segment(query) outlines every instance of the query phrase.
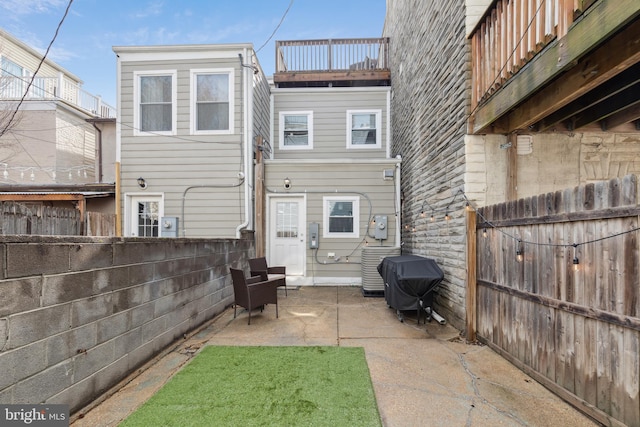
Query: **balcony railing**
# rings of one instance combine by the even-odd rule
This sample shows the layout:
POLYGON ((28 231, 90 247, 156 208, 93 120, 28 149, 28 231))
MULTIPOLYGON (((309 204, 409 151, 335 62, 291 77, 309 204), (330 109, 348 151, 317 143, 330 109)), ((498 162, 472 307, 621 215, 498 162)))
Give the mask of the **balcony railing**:
POLYGON ((490 96, 503 85, 538 53, 553 40, 565 36, 576 18, 597 0, 495 0, 475 29, 472 35, 472 108, 490 96))
MULTIPOLYGON (((25 97, 25 100, 57 100, 65 102, 90 114, 99 118, 116 118, 116 112, 115 108, 103 102, 101 98, 93 95, 82 89, 78 84, 63 77, 36 77, 28 92, 25 97)), ((2 76, 0 79, 0 100, 18 100, 22 99, 28 85, 28 80, 23 78, 8 76, 2 76)))
POLYGON ((276 71, 273 79, 277 81, 294 75, 298 76, 302 73, 313 75, 321 79, 333 73, 333 77, 352 79, 381 79, 388 78, 389 66, 389 38, 361 38, 359 39, 334 39, 312 40, 276 41, 276 71))

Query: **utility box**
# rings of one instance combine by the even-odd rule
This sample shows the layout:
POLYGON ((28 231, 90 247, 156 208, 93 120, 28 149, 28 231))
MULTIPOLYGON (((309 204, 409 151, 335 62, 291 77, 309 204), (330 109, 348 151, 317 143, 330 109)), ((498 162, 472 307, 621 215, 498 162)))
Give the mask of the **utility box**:
POLYGON ((374 218, 375 222, 375 226, 374 235, 376 240, 386 240, 388 237, 388 233, 387 229, 388 223, 388 217, 385 215, 376 215, 374 218))
POLYGON ((178 217, 162 217, 160 224, 160 233, 161 237, 170 237, 175 238, 179 237, 179 221, 178 217))

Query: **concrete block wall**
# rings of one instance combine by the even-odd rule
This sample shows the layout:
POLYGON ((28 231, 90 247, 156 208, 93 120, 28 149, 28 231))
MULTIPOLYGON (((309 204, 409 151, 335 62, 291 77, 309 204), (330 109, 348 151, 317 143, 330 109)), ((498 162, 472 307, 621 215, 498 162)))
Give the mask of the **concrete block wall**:
POLYGON ((68 403, 72 412, 86 405, 185 334, 221 312, 233 302, 233 289, 229 274, 229 266, 247 267, 247 260, 255 254, 252 236, 241 239, 173 239, 53 237, 28 236, 14 237, 0 237, 0 259, 2 263, 0 289, 0 403, 68 403))
POLYGON ((465 280, 466 258, 464 200, 457 192, 465 187, 465 139, 467 116, 469 112, 470 58, 465 24, 466 14, 465 0, 424 1, 420 0, 397 0, 388 2, 384 33, 391 40, 392 114, 392 155, 402 155, 402 230, 403 253, 412 253, 434 258, 445 273, 445 279, 439 287, 435 309, 460 330, 464 327, 465 311, 465 280), (435 210, 434 221, 430 222, 431 208, 435 210), (448 221, 444 218, 447 211, 452 218, 448 221), (420 213, 423 209, 426 215, 421 218, 420 213))

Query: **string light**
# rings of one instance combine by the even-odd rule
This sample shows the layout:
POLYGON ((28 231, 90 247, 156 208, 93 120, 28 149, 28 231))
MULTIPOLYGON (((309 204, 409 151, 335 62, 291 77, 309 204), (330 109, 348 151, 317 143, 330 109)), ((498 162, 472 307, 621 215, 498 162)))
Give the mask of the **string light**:
MULTIPOLYGON (((633 232, 640 231, 640 227, 638 227, 607 236, 583 242, 570 244, 544 243, 529 241, 523 241, 520 237, 512 235, 492 223, 483 216, 482 213, 472 207, 470 202, 462 190, 458 190, 450 202, 446 205, 445 214, 445 219, 448 220, 450 219, 448 208, 454 203, 459 194, 465 199, 465 209, 471 211, 475 211, 476 215, 483 221, 481 224, 483 237, 488 237, 488 228, 491 228, 517 242, 516 257, 518 262, 524 261, 524 245, 555 247, 567 247, 572 246, 574 249, 574 255, 572 260, 573 270, 577 272, 580 270, 580 261, 577 255, 577 246, 584 245, 590 243, 594 243, 633 232)), ((428 203, 424 200, 423 205, 429 206, 432 210, 431 221, 434 221, 434 209, 430 207, 428 203)), ((422 208, 420 212, 420 217, 423 217, 424 210, 422 208)), ((416 226, 411 226, 412 231, 416 232, 416 226)), ((410 225, 405 223, 405 229, 409 229, 410 225)))
POLYGON ((518 247, 516 251, 516 259, 518 262, 522 262, 524 259, 524 249, 521 240, 518 240, 518 247))

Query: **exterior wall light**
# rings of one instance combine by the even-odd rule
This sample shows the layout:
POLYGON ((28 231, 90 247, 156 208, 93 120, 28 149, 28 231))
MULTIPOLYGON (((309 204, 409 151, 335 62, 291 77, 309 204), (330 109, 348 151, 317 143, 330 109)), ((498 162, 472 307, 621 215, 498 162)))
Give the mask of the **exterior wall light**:
POLYGON ((145 189, 147 188, 147 184, 144 178, 140 177, 137 180, 137 182, 140 188, 145 189))
POLYGON ((291 185, 291 181, 287 176, 284 180, 284 188, 287 190, 291 189, 292 183, 291 185))

